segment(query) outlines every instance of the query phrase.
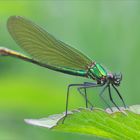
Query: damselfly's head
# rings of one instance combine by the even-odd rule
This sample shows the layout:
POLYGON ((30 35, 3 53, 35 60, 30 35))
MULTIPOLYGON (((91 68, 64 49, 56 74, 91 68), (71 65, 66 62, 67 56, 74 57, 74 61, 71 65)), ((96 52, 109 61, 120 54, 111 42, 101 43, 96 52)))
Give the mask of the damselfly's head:
POLYGON ((116 73, 114 74, 108 74, 108 78, 110 82, 111 83, 116 86, 119 86, 122 79, 122 74, 121 73, 117 74, 116 73))

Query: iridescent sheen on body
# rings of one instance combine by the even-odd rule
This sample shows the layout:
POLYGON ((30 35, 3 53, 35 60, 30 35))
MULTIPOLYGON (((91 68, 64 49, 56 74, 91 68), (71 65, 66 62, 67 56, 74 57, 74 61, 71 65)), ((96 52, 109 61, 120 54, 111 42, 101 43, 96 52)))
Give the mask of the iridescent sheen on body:
POLYGON ((98 79, 101 79, 107 76, 107 72, 99 63, 95 63, 94 66, 89 69, 91 75, 92 73, 94 77, 98 79))

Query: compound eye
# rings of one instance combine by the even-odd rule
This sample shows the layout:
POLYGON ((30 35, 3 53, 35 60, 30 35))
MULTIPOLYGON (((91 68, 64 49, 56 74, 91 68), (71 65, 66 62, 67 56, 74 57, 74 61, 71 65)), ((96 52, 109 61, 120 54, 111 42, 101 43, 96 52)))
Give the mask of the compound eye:
POLYGON ((117 78, 116 74, 115 73, 113 77, 116 81, 117 78))

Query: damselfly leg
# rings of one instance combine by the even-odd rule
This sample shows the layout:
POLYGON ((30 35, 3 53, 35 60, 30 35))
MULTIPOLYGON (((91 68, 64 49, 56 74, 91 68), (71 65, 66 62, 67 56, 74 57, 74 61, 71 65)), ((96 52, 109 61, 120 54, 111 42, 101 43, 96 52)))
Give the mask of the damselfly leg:
POLYGON ((121 110, 120 109, 114 101, 112 97, 111 88, 110 90, 110 85, 108 85, 108 89, 109 95, 111 101, 120 112, 121 110))
MULTIPOLYGON (((97 87, 103 86, 101 84, 89 83, 87 85, 86 81, 84 84, 72 84, 68 85, 67 91, 66 104, 66 108, 65 115, 62 121, 62 123, 64 123, 66 116, 67 118, 68 112, 68 106, 69 96, 69 92, 71 87, 77 86, 79 88, 77 88, 81 95, 83 95, 80 90, 80 89, 84 88, 84 89, 88 88, 97 87)), ((88 99, 86 100, 88 104, 89 103, 91 105, 92 105, 88 99)), ((85 96, 84 97, 85 99, 85 96)))
POLYGON ((91 109, 93 109, 93 105, 88 99, 87 93, 86 90, 87 92, 86 88, 83 88, 78 87, 77 89, 80 94, 84 97, 86 104, 86 108, 88 108, 88 103, 91 107, 91 109), (82 92, 82 88, 84 91, 84 93, 82 92))
POLYGON ((123 104, 126 109, 127 107, 121 95, 115 86, 112 84, 112 86, 117 93, 123 104))
POLYGON ((100 95, 100 97, 108 107, 108 109, 109 107, 112 112, 113 112, 112 108, 111 107, 104 98, 103 95, 105 90, 108 86, 109 85, 105 85, 105 86, 102 90, 99 95, 100 95))
POLYGON ((85 98, 86 104, 86 108, 88 108, 88 99, 87 92, 86 88, 84 88, 85 98))

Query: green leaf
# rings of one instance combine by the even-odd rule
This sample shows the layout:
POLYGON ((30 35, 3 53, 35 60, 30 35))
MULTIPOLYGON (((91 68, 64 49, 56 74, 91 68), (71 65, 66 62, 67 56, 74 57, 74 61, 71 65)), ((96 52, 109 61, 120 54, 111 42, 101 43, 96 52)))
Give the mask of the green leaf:
POLYGON ((104 110, 100 109, 95 109, 91 111, 92 110, 82 108, 77 110, 70 111, 69 114, 63 124, 62 121, 65 113, 53 115, 46 118, 38 119, 25 119, 25 122, 29 124, 48 128, 52 130, 54 130, 66 132, 83 134, 96 136, 104 138, 106 138, 114 140, 136 140, 140 139, 140 105, 134 105, 125 110, 123 108, 119 108, 123 111, 119 112, 116 108, 112 108, 114 112, 112 112, 108 109, 104 110))

